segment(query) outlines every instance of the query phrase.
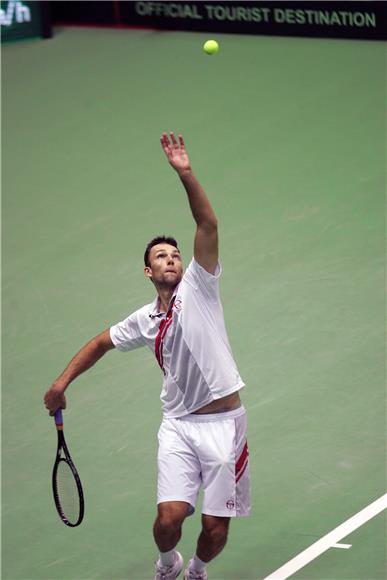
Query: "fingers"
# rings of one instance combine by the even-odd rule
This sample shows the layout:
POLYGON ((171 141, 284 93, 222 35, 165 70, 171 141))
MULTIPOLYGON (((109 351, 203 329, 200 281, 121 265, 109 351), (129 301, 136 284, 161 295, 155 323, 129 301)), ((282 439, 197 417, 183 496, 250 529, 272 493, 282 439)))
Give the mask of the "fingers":
POLYGON ((172 148, 175 149, 179 149, 179 144, 180 142, 180 148, 185 151, 185 143, 182 135, 180 133, 178 137, 179 139, 179 143, 177 141, 174 132, 170 132, 170 137, 170 141, 168 137, 167 133, 164 132, 160 138, 161 144, 166 154, 169 155, 172 153, 172 148), (172 144, 172 146, 170 142, 171 139, 172 144))
POLYGON ((179 146, 176 140, 175 136, 173 132, 170 132, 171 140, 175 149, 179 147, 179 146))
POLYGON ((54 416, 58 409, 66 409, 66 397, 61 393, 56 393, 53 389, 49 389, 44 397, 44 403, 46 408, 49 412, 50 416, 54 416))
POLYGON ((162 147, 167 156, 169 156, 171 152, 171 148, 169 142, 168 137, 166 133, 163 133, 160 139, 162 147))
POLYGON ((66 408, 66 403, 59 405, 55 410, 50 410, 48 407, 49 412, 49 416, 54 416, 59 409, 65 410, 66 408))
POLYGON ((66 408, 66 403, 59 405, 54 409, 55 410, 49 409, 49 414, 50 416, 54 416, 58 410, 65 410, 66 408))

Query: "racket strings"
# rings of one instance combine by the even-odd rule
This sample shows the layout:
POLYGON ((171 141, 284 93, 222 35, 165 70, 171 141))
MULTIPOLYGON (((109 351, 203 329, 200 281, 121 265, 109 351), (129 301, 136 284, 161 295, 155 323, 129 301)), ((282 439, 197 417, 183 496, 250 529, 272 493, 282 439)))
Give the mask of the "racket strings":
POLYGON ((80 516, 81 508, 80 498, 78 490, 77 482, 69 465, 63 458, 59 463, 57 468, 55 484, 56 497, 58 501, 61 512, 71 524, 76 524, 80 516))

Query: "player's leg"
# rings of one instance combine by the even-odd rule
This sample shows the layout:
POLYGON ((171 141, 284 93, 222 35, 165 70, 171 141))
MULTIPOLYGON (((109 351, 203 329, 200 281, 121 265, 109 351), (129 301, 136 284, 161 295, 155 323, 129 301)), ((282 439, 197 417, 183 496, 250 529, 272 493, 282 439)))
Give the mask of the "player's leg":
POLYGON ((156 563, 156 571, 155 580, 163 579, 167 580, 177 577, 183 566, 183 558, 175 548, 180 540, 184 519, 193 513, 196 502, 201 480, 200 471, 200 465, 196 456, 188 444, 184 433, 178 420, 169 419, 163 421, 158 434, 159 443, 158 456, 158 483, 157 498, 158 512, 153 529, 154 538, 159 550, 159 557, 156 563))
POLYGON ((220 553, 226 544, 227 540, 228 532, 230 521, 230 517, 221 517, 202 514, 202 530, 198 539, 196 552, 190 561, 189 565, 185 571, 184 576, 184 580, 207 580, 208 577, 205 568, 206 564, 208 563, 220 553))
POLYGON ((198 540, 196 554, 198 558, 204 562, 208 563, 220 553, 226 544, 230 521, 230 517, 221 517, 202 514, 202 530, 198 540))
POLYGON ((188 514, 189 503, 179 501, 167 501, 158 504, 158 514, 154 524, 153 531, 155 541, 161 553, 167 552, 173 550, 179 541, 181 536, 182 529, 182 525, 188 514))
POLYGON ((195 421, 199 436, 197 451, 201 466, 204 493, 202 525, 203 527, 197 545, 197 550, 186 569, 184 578, 205 580, 207 576, 205 569, 205 564, 217 556, 226 545, 229 526, 230 517, 241 517, 250 515, 250 491, 248 461, 247 430, 247 422, 244 407, 237 410, 216 415, 196 415, 194 419, 190 418, 186 420, 195 421))

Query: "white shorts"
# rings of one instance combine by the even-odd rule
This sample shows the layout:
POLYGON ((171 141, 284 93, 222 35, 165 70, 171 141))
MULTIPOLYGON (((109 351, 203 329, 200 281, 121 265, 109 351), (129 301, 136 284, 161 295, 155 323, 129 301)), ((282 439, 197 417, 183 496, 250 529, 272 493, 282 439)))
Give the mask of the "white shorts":
POLYGON ((168 501, 183 501, 190 504, 189 515, 194 512, 200 486, 203 485, 204 495, 202 513, 215 516, 228 517, 250 516, 250 486, 248 456, 248 448, 246 436, 247 428, 246 409, 242 406, 232 411, 213 414, 192 414, 179 418, 163 419, 158 434, 159 443, 158 458, 158 483, 157 504, 168 501))

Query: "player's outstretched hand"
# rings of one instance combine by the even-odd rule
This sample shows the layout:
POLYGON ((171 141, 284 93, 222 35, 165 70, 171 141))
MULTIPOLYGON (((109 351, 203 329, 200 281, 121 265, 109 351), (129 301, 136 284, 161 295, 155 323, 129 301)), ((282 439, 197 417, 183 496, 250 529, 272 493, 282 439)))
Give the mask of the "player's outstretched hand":
POLYGON ((183 173, 187 171, 191 171, 191 167, 190 163, 185 147, 185 143, 182 135, 178 136, 179 140, 179 144, 177 141, 175 136, 173 132, 170 133, 170 140, 167 133, 163 133, 160 140, 163 149, 168 160, 171 165, 179 174, 183 173))
POLYGON ((45 407, 50 411, 49 415, 53 416, 58 409, 66 409, 66 399, 63 392, 62 388, 54 383, 45 394, 44 399, 45 407))

